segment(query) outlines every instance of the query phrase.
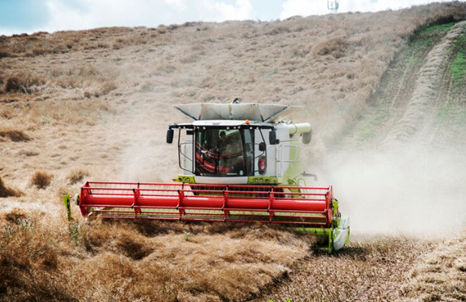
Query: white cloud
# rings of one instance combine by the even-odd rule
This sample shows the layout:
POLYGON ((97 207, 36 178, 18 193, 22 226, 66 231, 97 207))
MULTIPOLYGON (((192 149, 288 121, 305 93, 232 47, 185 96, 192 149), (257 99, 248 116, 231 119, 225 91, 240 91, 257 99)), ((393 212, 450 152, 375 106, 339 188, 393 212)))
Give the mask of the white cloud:
POLYGON ((235 5, 231 5, 213 0, 204 0, 202 1, 197 1, 195 5, 199 13, 199 20, 208 21, 240 20, 253 19, 255 16, 252 5, 250 0, 237 0, 235 5))
POLYGON ((229 4, 216 0, 134 0, 130 1, 124 0, 102 0, 98 1, 86 0, 73 0, 80 5, 69 5, 67 1, 63 0, 48 0, 47 4, 52 16, 48 24, 40 30, 52 31, 74 29, 85 29, 106 26, 142 26, 155 27, 161 24, 180 24, 189 21, 214 21, 237 20, 254 19, 255 16, 252 5, 250 0, 238 0, 233 4, 229 4))
POLYGON ((187 9, 187 7, 184 0, 163 0, 168 6, 178 11, 179 12, 181 12, 187 9))
POLYGON ((329 13, 327 8, 327 4, 325 0, 321 1, 297 0, 287 0, 283 5, 283 9, 280 15, 280 19, 285 19, 294 16, 298 15, 302 16, 315 15, 319 15, 329 13))
MULTIPOLYGON (((406 8, 415 5, 426 4, 432 2, 427 0, 380 0, 376 1, 372 0, 339 0, 339 8, 338 12, 357 12, 355 11, 364 12, 372 12, 390 9, 397 9, 406 8)), ((288 0, 283 3, 283 9, 279 16, 281 20, 297 15, 303 16, 328 14, 330 12, 327 7, 327 0, 288 0)), ((440 0, 439 2, 449 2, 449 0, 440 0)))

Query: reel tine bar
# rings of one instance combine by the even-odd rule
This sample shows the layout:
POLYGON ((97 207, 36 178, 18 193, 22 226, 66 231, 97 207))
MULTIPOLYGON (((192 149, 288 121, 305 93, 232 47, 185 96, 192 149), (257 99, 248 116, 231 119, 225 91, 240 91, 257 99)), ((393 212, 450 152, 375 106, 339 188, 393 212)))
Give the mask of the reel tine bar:
POLYGON ((193 221, 255 222, 310 226, 318 226, 329 227, 332 222, 332 202, 333 196, 332 187, 305 187, 258 185, 225 185, 191 184, 138 183, 116 182, 86 182, 81 191, 79 206, 84 217, 118 218, 123 219, 139 218, 144 219, 193 221))

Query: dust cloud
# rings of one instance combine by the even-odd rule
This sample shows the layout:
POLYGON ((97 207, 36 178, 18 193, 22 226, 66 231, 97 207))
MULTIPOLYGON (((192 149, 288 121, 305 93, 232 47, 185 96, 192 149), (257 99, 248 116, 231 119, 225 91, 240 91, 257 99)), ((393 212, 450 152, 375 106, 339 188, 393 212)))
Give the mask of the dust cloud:
POLYGON ((350 215, 352 231, 357 234, 373 234, 419 236, 444 235, 466 226, 466 178, 464 157, 460 151, 454 150, 424 150, 419 146, 406 146, 402 151, 387 153, 382 153, 374 151, 354 152, 347 154, 343 152, 329 156, 325 165, 325 170, 321 170, 319 183, 323 185, 330 184, 334 185, 334 195, 339 199, 343 215, 350 215))

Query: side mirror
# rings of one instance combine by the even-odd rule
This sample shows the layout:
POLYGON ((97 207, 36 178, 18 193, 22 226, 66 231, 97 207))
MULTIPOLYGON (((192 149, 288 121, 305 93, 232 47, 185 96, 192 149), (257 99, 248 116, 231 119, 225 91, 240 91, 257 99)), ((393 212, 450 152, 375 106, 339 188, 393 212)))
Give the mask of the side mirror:
POLYGON ((259 145, 259 151, 263 152, 266 151, 266 144, 263 142, 262 141, 259 145))
POLYGON ((170 144, 173 142, 174 132, 174 130, 172 129, 168 129, 167 132, 166 138, 166 142, 170 144))
POLYGON ((311 142, 312 138, 312 131, 308 131, 310 132, 303 133, 302 136, 302 140, 304 144, 309 144, 311 142))
POLYGON ((278 143, 276 136, 276 131, 277 130, 273 129, 269 132, 269 143, 272 145, 274 145, 278 143))

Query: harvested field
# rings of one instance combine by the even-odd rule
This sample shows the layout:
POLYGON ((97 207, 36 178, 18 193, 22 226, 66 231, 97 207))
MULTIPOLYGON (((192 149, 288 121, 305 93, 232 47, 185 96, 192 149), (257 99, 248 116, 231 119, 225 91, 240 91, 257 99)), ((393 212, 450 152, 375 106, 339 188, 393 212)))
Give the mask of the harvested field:
MULTIPOLYGON (((417 258, 431 249, 430 244, 426 242, 400 237, 377 237, 373 238, 360 238, 358 243, 335 255, 319 254, 310 256, 299 263, 291 278, 265 296, 267 300, 279 301, 284 297, 292 297, 294 301, 345 301, 349 300, 366 301, 395 301, 399 296, 399 287, 409 281, 409 276, 405 273, 410 270, 416 262, 417 258)), ((258 299, 255 301, 264 301, 264 299, 258 299)))
POLYGON ((466 297, 466 287, 464 286, 466 282, 466 259, 464 253, 466 246, 466 238, 464 232, 450 238, 437 242, 434 247, 433 252, 423 256, 416 266, 410 270, 409 279, 409 283, 402 287, 400 300, 411 301, 421 299, 425 301, 463 301, 466 297))
POLYGON ((395 11, 290 18, 279 22, 254 22, 192 23, 154 28, 110 28, 4 37, 0 37, 0 301, 46 300, 51 301, 283 301, 431 301, 435 300, 464 301, 466 284, 463 258, 466 203, 464 149, 466 145, 466 79, 463 69, 466 5, 460 2, 434 4, 395 11), (165 144, 165 131, 170 123, 187 121, 173 110, 172 104, 199 102, 228 103, 236 97, 245 102, 277 103, 303 106, 293 121, 313 123, 313 143, 303 148, 305 171, 319 174, 319 180, 307 184, 321 186, 333 184, 344 214, 350 214, 354 241, 343 251, 330 256, 316 250, 314 236, 266 225, 185 224, 138 221, 84 221, 76 205, 71 205, 73 220, 69 223, 61 196, 75 193, 85 181, 170 181, 179 173, 175 146, 165 144))

